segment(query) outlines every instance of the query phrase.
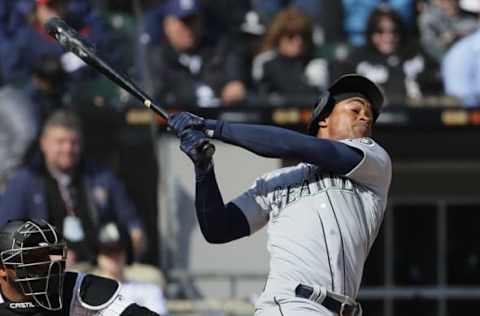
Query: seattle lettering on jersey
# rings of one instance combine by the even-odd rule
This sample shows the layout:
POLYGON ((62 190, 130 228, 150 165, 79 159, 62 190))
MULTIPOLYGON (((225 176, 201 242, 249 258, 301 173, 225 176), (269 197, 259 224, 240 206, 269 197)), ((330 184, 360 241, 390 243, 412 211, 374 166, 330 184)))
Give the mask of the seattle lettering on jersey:
POLYGON ((275 187, 273 194, 273 201, 274 211, 272 214, 275 218, 281 210, 293 203, 304 197, 318 194, 324 192, 328 189, 333 189, 352 192, 354 191, 354 187, 352 181, 348 178, 337 175, 327 174, 322 174, 318 172, 311 172, 310 174, 299 183, 299 182, 292 183, 275 187))

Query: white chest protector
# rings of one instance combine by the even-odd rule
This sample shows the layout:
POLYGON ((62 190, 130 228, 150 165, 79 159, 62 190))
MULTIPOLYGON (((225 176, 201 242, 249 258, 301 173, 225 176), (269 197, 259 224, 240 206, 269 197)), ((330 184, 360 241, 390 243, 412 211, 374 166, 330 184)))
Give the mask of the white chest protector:
POLYGON ((81 316, 116 316, 121 314, 132 302, 120 295, 120 283, 114 280, 99 277, 92 275, 78 274, 77 280, 73 292, 73 296, 70 305, 70 315, 81 316))
MULTIPOLYGON (((119 316, 132 302, 124 298, 120 293, 121 286, 119 282, 114 280, 86 274, 73 272, 66 272, 64 282, 63 305, 61 314, 75 316, 119 316)), ((22 303, 7 303, 14 313, 16 309, 21 315, 21 311, 30 308, 38 308, 31 302, 24 302, 22 303)), ((0 294, 0 304, 6 302, 0 294)))

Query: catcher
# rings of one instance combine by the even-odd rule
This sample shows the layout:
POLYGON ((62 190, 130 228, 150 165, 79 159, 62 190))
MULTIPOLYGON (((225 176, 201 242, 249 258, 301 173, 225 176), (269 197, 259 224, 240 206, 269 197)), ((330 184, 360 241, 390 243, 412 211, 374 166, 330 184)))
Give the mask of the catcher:
POLYGON ((157 314, 126 299, 119 294, 121 284, 115 280, 73 272, 65 272, 66 247, 62 237, 51 224, 44 221, 25 220, 9 221, 0 229, 0 315, 7 316, 27 315, 32 316, 62 316, 66 315, 79 316, 153 316, 157 314))

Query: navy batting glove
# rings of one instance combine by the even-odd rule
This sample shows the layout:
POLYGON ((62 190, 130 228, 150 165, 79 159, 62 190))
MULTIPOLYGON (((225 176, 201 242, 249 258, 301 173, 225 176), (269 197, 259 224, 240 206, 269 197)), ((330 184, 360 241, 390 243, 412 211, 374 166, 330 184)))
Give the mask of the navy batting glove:
POLYGON ((204 171, 208 171, 211 164, 211 157, 208 157, 202 150, 209 141, 207 137, 202 131, 190 128, 181 132, 179 136, 181 141, 180 148, 192 161, 195 165, 196 169, 204 171))
POLYGON ((168 122, 168 126, 173 130, 179 138, 182 132, 188 129, 193 129, 201 131, 206 135, 213 138, 217 125, 215 120, 205 120, 204 118, 200 117, 188 112, 181 112, 170 115, 168 122))

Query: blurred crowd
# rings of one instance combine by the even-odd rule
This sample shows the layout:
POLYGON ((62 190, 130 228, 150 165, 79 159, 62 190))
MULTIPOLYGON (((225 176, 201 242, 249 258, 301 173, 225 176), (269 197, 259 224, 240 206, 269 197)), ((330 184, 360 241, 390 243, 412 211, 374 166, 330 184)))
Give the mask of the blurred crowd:
MULTIPOLYGON (((389 107, 427 104, 424 100, 434 98, 436 106, 444 104, 471 107, 480 106, 480 0, 227 0, 218 1, 208 0, 1 0, 0 8, 0 210, 2 221, 22 217, 46 218, 63 232, 69 242, 71 267, 92 263, 97 272, 132 283, 125 290, 138 295, 143 287, 159 287, 147 291, 161 297, 162 276, 154 269, 142 266, 136 273, 131 263, 141 261, 146 242, 141 213, 131 200, 122 182, 112 170, 98 165, 84 154, 84 133, 87 122, 82 122, 78 113, 92 107, 105 107, 113 111, 121 111, 136 104, 128 95, 86 65, 75 55, 66 51, 44 31, 43 24, 54 16, 61 17, 97 48, 97 52, 118 69, 130 75, 163 105, 181 108, 234 106, 311 106, 326 87, 341 74, 355 72, 366 76, 384 89, 389 107), (155 285, 144 283, 145 279, 158 280, 155 285), (139 281, 141 275, 149 276, 139 281)), ((155 306, 160 313, 166 314, 165 306, 155 306)))
POLYGON ((138 0, 134 1, 116 0, 3 0, 0 5, 0 85, 15 86, 35 104, 34 118, 41 123, 47 113, 66 104, 88 102, 120 108, 131 104, 130 100, 102 79, 73 54, 66 52, 44 32, 43 25, 51 16, 59 16, 95 45, 98 52, 119 69, 130 74, 146 87, 161 104, 185 107, 209 107, 243 105, 259 106, 308 105, 341 73, 356 72, 367 76, 384 88, 390 105, 422 104, 421 100, 433 96, 452 96, 460 105, 477 106, 477 46, 480 4, 474 0, 343 0, 339 1, 313 0, 218 1, 204 0, 138 0))

